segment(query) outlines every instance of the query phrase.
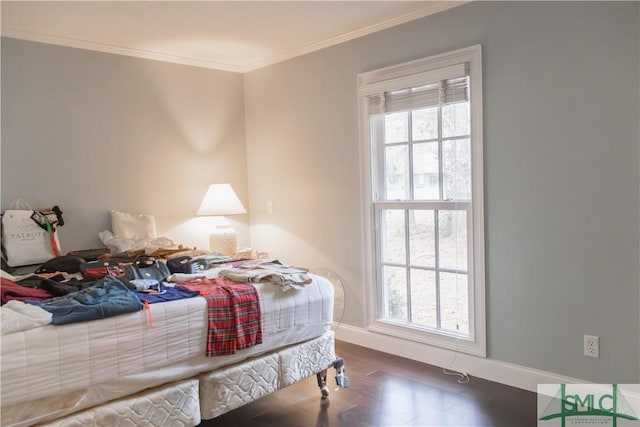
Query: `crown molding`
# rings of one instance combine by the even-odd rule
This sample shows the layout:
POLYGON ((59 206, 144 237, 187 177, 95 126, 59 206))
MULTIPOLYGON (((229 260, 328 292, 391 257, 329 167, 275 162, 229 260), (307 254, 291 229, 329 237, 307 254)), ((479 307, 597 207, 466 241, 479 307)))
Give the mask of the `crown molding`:
POLYGON ((245 73, 244 67, 233 64, 218 62, 204 59, 173 55, 153 51, 99 43, 89 41, 63 37, 9 28, 2 28, 2 36, 12 38, 42 43, 107 53, 153 60, 165 62, 238 73, 245 73))
POLYGON ((269 57, 261 61, 253 63, 245 67, 244 72, 251 71, 323 49, 393 27, 444 11, 473 1, 474 0, 456 1, 443 0, 431 4, 425 7, 400 16, 396 17, 337 36, 303 47, 269 57))
POLYGON ((100 43, 91 41, 64 37, 12 28, 2 28, 2 36, 12 38, 42 43, 69 47, 140 58, 238 73, 245 73, 348 41, 431 15, 468 3, 470 1, 454 1, 444 0, 435 2, 418 10, 349 32, 300 48, 268 56, 259 61, 240 65, 199 58, 168 54, 154 51, 100 43))

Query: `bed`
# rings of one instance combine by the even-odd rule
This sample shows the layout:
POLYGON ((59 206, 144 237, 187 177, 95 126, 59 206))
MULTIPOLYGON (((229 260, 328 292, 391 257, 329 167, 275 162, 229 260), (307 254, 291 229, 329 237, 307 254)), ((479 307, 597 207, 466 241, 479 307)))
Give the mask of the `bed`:
POLYGON ((263 343, 227 356, 205 357, 207 329, 207 304, 204 298, 198 297, 163 303, 153 304, 149 307, 154 324, 150 328, 145 310, 93 321, 54 326, 49 325, 1 336, 1 425, 18 427, 36 425, 61 426, 133 425, 174 426, 193 426, 313 375, 319 374, 319 385, 326 380, 326 370, 335 362, 334 335, 330 329, 333 313, 333 285, 322 276, 310 275, 313 281, 303 289, 283 292, 281 288, 270 283, 255 283, 262 313, 263 343))

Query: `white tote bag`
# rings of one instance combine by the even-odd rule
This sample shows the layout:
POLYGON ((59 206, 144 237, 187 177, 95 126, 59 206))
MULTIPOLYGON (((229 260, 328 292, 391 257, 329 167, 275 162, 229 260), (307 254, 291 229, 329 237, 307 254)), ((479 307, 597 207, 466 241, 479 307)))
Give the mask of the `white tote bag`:
MULTIPOLYGON (((55 257, 54 251, 51 243, 51 239, 48 232, 37 225, 35 221, 30 218, 34 212, 28 204, 22 200, 18 200, 12 204, 8 210, 6 210, 2 217, 2 243, 4 256, 7 264, 12 267, 36 264, 42 263, 50 259, 55 257)), ((60 248, 58 237, 58 233, 54 231, 53 235, 58 248, 60 248)))

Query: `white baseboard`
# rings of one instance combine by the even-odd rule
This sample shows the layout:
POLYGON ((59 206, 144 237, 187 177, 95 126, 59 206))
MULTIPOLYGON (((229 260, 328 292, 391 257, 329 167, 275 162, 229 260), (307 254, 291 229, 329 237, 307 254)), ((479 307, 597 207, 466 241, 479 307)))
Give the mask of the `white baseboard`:
POLYGON ((459 372, 464 372, 470 375, 530 391, 535 392, 538 384, 555 384, 588 383, 587 381, 496 360, 474 356, 446 349, 435 347, 382 334, 372 332, 365 329, 344 324, 334 325, 336 339, 440 367, 459 372))

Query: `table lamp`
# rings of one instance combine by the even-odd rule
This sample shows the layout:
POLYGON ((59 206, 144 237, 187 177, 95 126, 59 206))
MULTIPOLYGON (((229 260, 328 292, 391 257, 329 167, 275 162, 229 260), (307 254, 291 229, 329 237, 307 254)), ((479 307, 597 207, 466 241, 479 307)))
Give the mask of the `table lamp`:
POLYGON ((217 216, 221 217, 213 232, 210 236, 209 242, 211 251, 227 255, 233 255, 237 249, 237 237, 234 229, 230 226, 229 221, 223 217, 229 215, 245 214, 246 210, 230 184, 223 183, 210 185, 197 212, 197 216, 217 216))

